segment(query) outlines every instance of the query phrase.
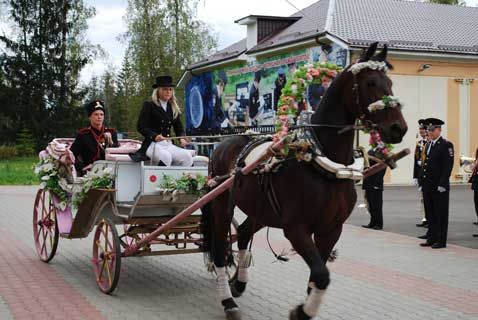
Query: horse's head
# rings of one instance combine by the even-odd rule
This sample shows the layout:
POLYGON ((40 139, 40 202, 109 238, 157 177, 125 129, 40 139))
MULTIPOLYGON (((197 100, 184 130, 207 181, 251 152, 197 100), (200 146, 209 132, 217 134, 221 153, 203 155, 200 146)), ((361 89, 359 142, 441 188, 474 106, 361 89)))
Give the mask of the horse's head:
POLYGON ((368 129, 374 129, 379 132, 384 142, 389 143, 400 143, 407 130, 407 124, 403 117, 400 104, 393 95, 392 90, 392 82, 385 72, 393 67, 386 61, 387 51, 386 44, 383 49, 379 54, 375 55, 378 43, 373 43, 362 55, 358 61, 345 70, 347 77, 352 77, 352 95, 349 99, 347 106, 349 112, 359 118, 368 129))

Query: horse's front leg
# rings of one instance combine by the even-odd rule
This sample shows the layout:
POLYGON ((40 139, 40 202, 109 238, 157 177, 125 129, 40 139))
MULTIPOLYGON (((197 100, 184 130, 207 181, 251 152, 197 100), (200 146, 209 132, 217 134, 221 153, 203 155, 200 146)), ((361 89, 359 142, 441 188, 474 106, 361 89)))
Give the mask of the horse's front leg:
POLYGON ((329 272, 317 249, 317 248, 311 237, 311 232, 307 230, 304 226, 289 225, 284 228, 284 234, 291 243, 296 252, 300 254, 310 268, 311 272, 310 281, 311 279, 311 289, 305 301, 305 303, 298 306, 290 312, 289 319, 292 320, 310 320, 318 314, 320 304, 324 293, 330 282, 329 272))
POLYGON ((212 250, 213 260, 217 276, 217 290, 226 315, 226 319, 231 320, 240 320, 241 316, 240 311, 232 296, 229 284, 229 276, 226 268, 227 264, 226 260, 227 242, 227 237, 232 219, 232 213, 227 212, 222 208, 227 208, 227 196, 221 196, 216 200, 211 202, 211 212, 213 215, 213 228, 214 232, 212 236, 212 250))
POLYGON ((252 219, 248 217, 239 227, 237 231, 238 243, 238 260, 237 271, 233 278, 231 282, 231 292, 234 297, 240 297, 245 290, 247 283, 249 279, 249 275, 248 271, 251 264, 252 256, 248 249, 248 246, 254 234, 264 226, 259 224, 252 219))

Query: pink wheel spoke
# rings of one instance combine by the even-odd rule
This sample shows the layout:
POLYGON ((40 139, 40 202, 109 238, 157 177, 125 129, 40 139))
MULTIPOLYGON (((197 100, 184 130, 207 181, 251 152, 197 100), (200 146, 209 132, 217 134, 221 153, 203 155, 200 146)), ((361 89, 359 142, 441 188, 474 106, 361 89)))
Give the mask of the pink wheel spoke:
POLYGON ((43 238, 43 241, 40 254, 43 254, 44 250, 45 252, 44 258, 45 257, 47 257, 47 253, 46 244, 45 238, 43 238))
POLYGON ((105 253, 110 249, 108 245, 108 231, 109 225, 107 224, 105 224, 105 234, 104 232, 105 240, 105 244, 104 249, 105 247, 105 253))
POLYGON ((39 241, 39 239, 40 235, 43 230, 43 225, 39 226, 38 225, 37 234, 35 240, 35 241, 39 241))

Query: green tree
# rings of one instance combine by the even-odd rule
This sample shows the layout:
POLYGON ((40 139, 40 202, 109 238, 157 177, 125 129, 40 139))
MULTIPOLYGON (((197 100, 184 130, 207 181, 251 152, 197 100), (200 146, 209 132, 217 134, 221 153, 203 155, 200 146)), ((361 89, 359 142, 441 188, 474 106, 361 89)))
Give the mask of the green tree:
POLYGON ((99 52, 99 48, 84 40, 84 36, 87 29, 87 20, 95 14, 94 9, 86 6, 82 0, 9 0, 4 2, 8 10, 8 16, 15 32, 11 37, 0 36, 0 42, 5 46, 6 50, 0 61, 0 67, 9 81, 8 86, 12 90, 14 98, 11 102, 15 107, 14 117, 17 127, 25 127, 29 129, 36 141, 37 147, 41 148, 52 138, 56 136, 71 136, 83 117, 78 111, 84 92, 77 89, 80 71, 86 64, 93 57, 99 52))
POLYGON ((432 3, 443 4, 454 5, 465 6, 466 4, 467 3, 463 0, 428 0, 428 2, 432 3))
POLYGON ((128 44, 127 55, 139 83, 138 94, 147 99, 151 90, 151 85, 157 75, 166 73, 172 75, 177 81, 186 66, 211 53, 217 46, 216 36, 211 31, 209 26, 195 17, 198 0, 128 0, 128 7, 126 19, 128 30, 124 36, 128 44))

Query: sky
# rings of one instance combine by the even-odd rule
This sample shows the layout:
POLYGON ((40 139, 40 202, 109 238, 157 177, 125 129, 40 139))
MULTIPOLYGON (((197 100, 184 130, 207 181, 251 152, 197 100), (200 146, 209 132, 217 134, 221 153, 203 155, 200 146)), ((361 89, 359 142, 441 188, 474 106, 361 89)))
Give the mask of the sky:
MULTIPOLYGON (((302 9, 318 1, 316 0, 200 0, 198 7, 198 18, 210 25, 218 37, 218 49, 221 49, 237 41, 246 37, 246 27, 235 24, 233 21, 252 14, 257 15, 289 16, 297 11, 291 4, 298 8, 302 9)), ((127 0, 84 0, 90 5, 96 7, 96 16, 89 21, 89 28, 87 36, 93 44, 99 44, 104 48, 108 55, 105 59, 98 60, 86 66, 82 72, 82 81, 87 81, 94 75, 99 75, 109 66, 120 68, 126 45, 118 39, 120 35, 126 32, 126 26, 123 18, 126 12, 127 0)), ((8 25, 5 20, 0 18, 0 34, 8 33, 8 25)), ((468 6, 478 6, 478 0, 466 0, 468 6)))

